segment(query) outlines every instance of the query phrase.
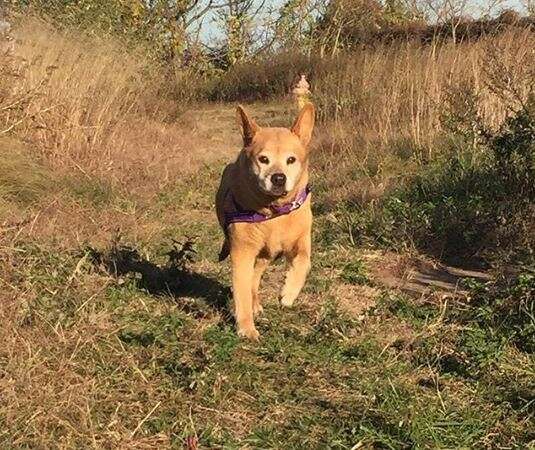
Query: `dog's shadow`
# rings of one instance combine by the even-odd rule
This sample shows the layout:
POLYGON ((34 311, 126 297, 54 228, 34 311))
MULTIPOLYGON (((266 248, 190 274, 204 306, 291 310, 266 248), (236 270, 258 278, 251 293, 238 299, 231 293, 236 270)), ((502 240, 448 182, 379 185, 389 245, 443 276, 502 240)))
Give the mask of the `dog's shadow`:
POLYGON ((181 244, 175 242, 171 251, 167 253, 168 261, 162 265, 158 265, 141 256, 137 249, 114 242, 108 251, 99 251, 92 248, 88 249, 89 256, 94 264, 102 268, 112 276, 119 277, 134 275, 138 287, 145 290, 152 295, 170 297, 180 302, 183 309, 187 312, 197 315, 204 315, 207 307, 220 312, 225 318, 230 319, 228 303, 231 293, 230 288, 222 284, 216 279, 192 271, 187 267, 193 260, 195 253, 192 241, 181 244))

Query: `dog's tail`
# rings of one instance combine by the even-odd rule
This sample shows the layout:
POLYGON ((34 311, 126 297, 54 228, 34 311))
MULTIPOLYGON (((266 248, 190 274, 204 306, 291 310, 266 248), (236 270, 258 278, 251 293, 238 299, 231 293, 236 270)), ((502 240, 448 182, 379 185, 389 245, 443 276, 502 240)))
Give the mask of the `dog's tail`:
POLYGON ((219 262, 221 262, 223 261, 229 256, 230 252, 230 245, 228 239, 225 239, 220 252, 219 255, 219 262))

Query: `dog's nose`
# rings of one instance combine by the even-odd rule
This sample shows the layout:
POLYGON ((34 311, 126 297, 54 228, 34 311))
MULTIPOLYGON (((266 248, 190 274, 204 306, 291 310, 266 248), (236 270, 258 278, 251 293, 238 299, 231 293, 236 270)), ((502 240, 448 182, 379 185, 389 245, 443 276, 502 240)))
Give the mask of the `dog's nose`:
POLYGON ((276 173, 271 176, 271 180, 273 185, 278 187, 282 187, 285 185, 286 181, 286 175, 282 173, 276 173))

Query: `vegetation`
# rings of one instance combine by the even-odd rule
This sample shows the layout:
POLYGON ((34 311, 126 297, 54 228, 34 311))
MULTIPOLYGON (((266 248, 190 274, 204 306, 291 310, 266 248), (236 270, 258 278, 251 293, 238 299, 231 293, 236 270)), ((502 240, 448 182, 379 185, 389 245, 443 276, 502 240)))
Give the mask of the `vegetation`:
POLYGON ((486 132, 480 137, 481 143, 473 147, 460 136, 454 134, 449 137, 456 140, 452 145, 457 149, 436 157, 411 178, 405 186, 396 188, 382 199, 378 205, 349 200, 342 206, 341 211, 353 232, 365 238, 371 238, 387 246, 395 246, 403 242, 413 244, 421 250, 458 264, 475 264, 490 263, 497 257, 502 265, 507 261, 518 265, 522 260, 529 265, 533 265, 535 236, 531 228, 535 218, 533 209, 535 197, 533 189, 535 142, 535 113, 533 97, 529 97, 524 107, 503 122, 495 132, 486 132))
MULTIPOLYGON (((135 22, 135 2, 43 1, 33 3, 31 15, 22 2, 10 1, 13 29, 5 51, 0 33, 0 323, 0 448, 370 448, 530 448, 534 446, 535 338, 534 188, 535 164, 535 35, 527 22, 469 39, 347 40, 335 45, 331 16, 339 13, 314 2, 289 2, 274 23, 277 45, 235 52, 255 35, 233 27, 237 47, 195 51, 186 21, 202 9, 201 3, 189 2, 175 29, 190 35, 173 52, 151 49, 149 17, 158 17, 157 1, 135 22), (223 165, 234 157, 241 141, 234 120, 234 102, 244 101, 261 124, 288 125, 297 111, 286 93, 301 71, 309 77, 320 118, 314 145, 313 180, 315 217, 313 270, 296 309, 282 312, 275 300, 281 281, 281 266, 268 273, 263 290, 267 310, 259 322, 263 338, 258 345, 238 340, 230 312, 229 268, 216 262, 220 234, 213 209, 213 197, 223 165), (443 262, 485 271, 482 277, 456 278, 454 289, 445 288, 441 278, 416 296, 385 281, 409 277, 415 271, 432 278, 443 262), (184 64, 184 48, 189 48, 192 63, 184 64)), ((397 26, 421 19, 395 2, 376 5, 377 20, 397 26)), ((239 2, 226 9, 249 24, 254 10, 239 2)), ((168 49, 170 34, 164 31, 158 49, 168 49)), ((358 18, 358 36, 371 36, 358 18)))

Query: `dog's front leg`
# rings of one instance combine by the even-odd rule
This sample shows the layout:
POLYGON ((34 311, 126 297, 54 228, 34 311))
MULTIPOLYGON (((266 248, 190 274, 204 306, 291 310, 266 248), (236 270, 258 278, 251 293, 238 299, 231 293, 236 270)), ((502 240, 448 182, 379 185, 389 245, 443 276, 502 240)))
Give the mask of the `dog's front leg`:
POLYGON ((259 295, 259 289, 262 276, 265 271, 270 263, 270 259, 258 257, 256 260, 254 271, 253 283, 252 287, 253 305, 253 311, 254 317, 262 313, 263 309, 259 295))
POLYGON ((258 340, 259 334, 254 325, 253 312, 253 289, 254 269, 256 254, 247 249, 238 249, 234 248, 231 250, 232 272, 233 295, 235 308, 235 313, 238 335, 253 340, 258 340))
POLYGON ((310 269, 311 241, 311 233, 307 233, 297 241, 294 251, 290 253, 287 257, 290 267, 286 277, 285 284, 282 290, 280 298, 281 304, 286 307, 291 307, 305 284, 306 278, 310 269))

